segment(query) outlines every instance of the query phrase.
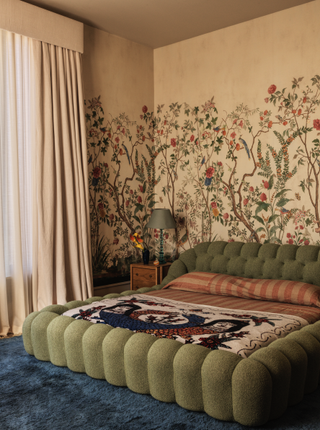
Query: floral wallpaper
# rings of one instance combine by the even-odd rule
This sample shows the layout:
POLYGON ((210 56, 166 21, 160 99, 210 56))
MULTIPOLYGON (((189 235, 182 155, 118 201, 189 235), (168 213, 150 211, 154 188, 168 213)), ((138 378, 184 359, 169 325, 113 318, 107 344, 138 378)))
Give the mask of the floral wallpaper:
POLYGON ((142 108, 139 124, 130 120, 125 114, 109 119, 105 117, 100 96, 87 102, 87 123, 92 245, 94 272, 105 270, 129 270, 130 263, 142 257, 131 246, 128 239, 130 233, 139 232, 153 251, 157 249, 159 232, 148 231, 146 225, 154 206, 171 208, 177 226, 175 230, 165 232, 165 251, 168 259, 174 259, 182 252, 200 242, 218 239, 233 241, 287 243, 301 245, 320 244, 319 185, 320 159, 319 137, 320 131, 320 75, 308 79, 295 77, 285 88, 278 88, 276 83, 266 85, 266 96, 259 107, 251 107, 243 103, 230 112, 220 112, 213 96, 198 106, 175 102, 168 106, 159 106, 153 114, 146 105, 142 108))

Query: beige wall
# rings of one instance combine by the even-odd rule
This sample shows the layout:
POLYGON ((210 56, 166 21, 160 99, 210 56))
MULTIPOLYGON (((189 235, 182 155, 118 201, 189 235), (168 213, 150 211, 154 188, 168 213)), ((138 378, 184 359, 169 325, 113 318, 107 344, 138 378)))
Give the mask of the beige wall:
MULTIPOLYGON (((179 127, 171 131, 169 136, 158 140, 158 148, 166 142, 169 160, 170 150, 174 160, 178 160, 174 185, 176 191, 175 200, 175 211, 180 201, 180 212, 175 215, 181 218, 181 231, 179 237, 184 236, 187 243, 179 248, 180 253, 201 238, 201 213, 205 208, 200 205, 206 199, 213 225, 213 232, 221 239, 249 240, 257 229, 256 239, 267 240, 271 227, 281 242, 298 242, 295 232, 300 231, 299 243, 319 243, 320 221, 310 196, 318 185, 319 168, 315 165, 318 155, 312 141, 318 138, 318 131, 313 121, 320 118, 319 100, 313 100, 314 112, 307 112, 307 103, 303 102, 303 93, 309 85, 316 95, 317 87, 312 85, 311 79, 316 75, 320 75, 319 32, 320 0, 313 2, 154 50, 154 98, 155 106, 164 104, 162 116, 171 103, 177 102, 182 106, 177 115, 179 127), (206 141, 203 137, 205 127, 192 133, 199 138, 200 144, 195 151, 193 134, 184 129, 184 119, 195 121, 195 116, 184 117, 184 102, 202 111, 205 103, 213 97, 218 113, 210 112, 217 120, 217 125, 225 125, 226 137, 213 133, 206 141), (273 104, 267 89, 273 84, 281 91, 286 87, 286 95, 295 91, 300 94, 295 105, 302 109, 301 116, 286 111, 286 124, 277 119, 277 115, 283 115, 285 109, 280 100, 273 104), (275 198, 281 188, 272 151, 268 145, 272 146, 281 157, 283 176, 285 170, 284 163, 289 153, 289 170, 286 174, 286 193, 275 202, 275 198), (245 213, 245 219, 252 225, 249 229, 238 217, 234 223, 230 222, 235 213, 230 190, 234 185, 236 190, 244 177, 249 184, 233 196, 238 209, 238 214, 245 213), (242 116, 247 123, 246 127, 233 126, 232 121, 236 116, 235 109, 241 104, 257 110, 254 115, 242 116), (304 125, 310 128, 306 138, 308 143, 299 154, 299 146, 303 146, 298 134, 304 125), (214 166, 213 189, 205 185, 205 171, 214 166), (272 174, 261 168, 259 160, 261 153, 271 166, 272 174), (274 132, 280 133, 285 141, 289 135, 294 135, 293 142, 281 147, 279 138, 274 132), (292 90, 292 79, 304 77, 299 89, 292 90), (310 179, 310 195, 300 185, 306 178, 310 179), (240 139, 245 139, 252 151, 250 160, 240 139), (253 136, 259 129, 263 130, 259 135, 262 151, 259 156, 258 139, 253 136), (222 138, 219 155, 213 149, 218 150, 218 135, 222 138), (281 206, 284 202, 289 215, 285 216, 281 206), (232 131, 236 134, 232 147, 230 143, 232 131), (178 139, 176 144, 170 146, 171 137, 178 139), (229 149, 236 158, 232 160, 229 156, 229 149), (233 168, 236 173, 228 183, 233 168), (205 165, 201 164, 202 156, 206 156, 205 165), (189 165, 182 165, 189 158, 189 165), (312 154, 307 162, 307 153, 312 154), (187 192, 188 199, 182 195, 187 192), (237 143, 239 150, 234 150, 237 143), (237 222, 237 229, 232 231, 237 222), (228 123, 223 121, 228 117, 228 123)), ((166 205, 170 204, 161 191, 169 184, 163 176, 156 188, 158 197, 162 196, 166 205)), ((163 137, 168 130, 167 121, 162 121, 163 137)), ((159 171, 162 152, 157 159, 159 171)))
MULTIPOLYGON (((155 181, 157 205, 173 207, 167 196, 174 199, 174 214, 179 224, 177 237, 179 253, 203 239, 217 237, 223 239, 270 241, 319 244, 320 221, 308 195, 299 185, 304 178, 315 180, 316 165, 312 174, 299 164, 299 137, 284 147, 274 132, 284 134, 284 139, 302 127, 301 119, 308 115, 310 130, 305 151, 311 151, 312 139, 317 138, 317 129, 312 127, 313 121, 320 118, 318 104, 313 115, 307 114, 308 103, 302 103, 302 92, 320 70, 320 58, 317 54, 319 38, 318 31, 318 18, 320 11, 320 0, 178 43, 154 50, 85 25, 85 51, 83 56, 85 95, 86 100, 100 96, 106 118, 116 117, 123 112, 132 120, 145 125, 144 119, 140 119, 141 107, 145 105, 156 112, 158 105, 165 104, 163 111, 158 117, 155 147, 157 176, 161 173, 161 179, 155 181), (212 138, 203 137, 204 127, 194 132, 200 142, 195 151, 193 135, 184 126, 184 102, 192 107, 199 106, 201 112, 205 103, 212 98, 218 110, 217 114, 211 108, 210 119, 217 116, 217 125, 226 125, 226 135, 214 135, 211 129, 212 138), (285 127, 277 117, 281 108, 280 99, 273 105, 268 89, 274 83, 279 91, 287 87, 286 96, 291 90, 292 78, 305 77, 298 96, 304 113, 298 118, 286 112, 288 123, 285 127), (174 101, 182 105, 176 117, 179 127, 175 127, 171 114, 165 117, 165 112, 174 101), (257 112, 253 114, 239 114, 237 124, 233 126, 234 110, 241 104, 257 112), (232 184, 240 183, 245 176, 247 183, 238 194, 231 195, 232 184), (283 183, 276 172, 276 160, 272 153, 272 147, 280 157, 283 183), (210 187, 205 181, 206 172, 212 166, 215 171, 210 187), (260 128, 261 152, 259 156, 258 141, 249 130, 252 125, 255 134, 260 128), (241 135, 252 150, 250 159, 240 139, 241 135), (260 155, 269 163, 272 171, 260 166, 260 155), (231 178, 231 172, 236 165, 234 176, 229 184, 223 181, 231 178), (239 126, 240 118, 244 119, 245 127, 239 126), (228 157, 228 151, 233 151, 234 159, 228 157), (222 137, 218 156, 218 138, 222 137), (202 156, 206 155, 205 165, 201 164, 202 156), (232 131, 236 134, 231 148, 232 131), (282 187, 288 190, 279 196, 282 187), (269 129, 267 125, 270 121, 274 124, 269 129), (289 167, 284 164, 289 156, 289 167), (236 217, 235 207, 240 208, 236 217), (264 118, 261 126, 261 114, 264 118), (239 218, 243 212, 243 221, 239 218)), ((104 206, 97 216, 101 218, 100 234, 108 239, 112 255, 126 256, 127 251, 120 251, 121 245, 127 242, 125 229, 110 219, 109 214, 117 215, 113 193, 104 195, 104 206)), ((120 160, 122 178, 131 176, 132 163, 127 163, 125 152, 110 160, 118 149, 114 140, 108 153, 99 159, 103 174, 113 173, 118 159, 120 160), (109 170, 103 171, 105 161, 109 170)), ((137 201, 146 197, 146 192, 141 190, 141 181, 130 184, 126 212, 137 213, 137 201)), ((169 238, 165 246, 166 252, 171 253, 175 241, 169 238)), ((139 164, 145 147, 139 142, 139 164)), ((317 156, 315 152, 310 160, 314 162, 317 156)), ((144 209, 148 204, 143 201, 144 209)))
POLYGON ((138 120, 143 105, 153 106, 153 53, 152 49, 86 25, 85 26, 85 48, 83 58, 85 97, 87 99, 101 95, 102 102, 106 113, 111 114, 115 116, 123 112, 129 115, 131 119, 138 120))
POLYGON ((150 209, 148 196, 153 192, 153 180, 147 172, 153 165, 146 144, 152 144, 147 136, 148 130, 145 120, 140 117, 145 114, 142 109, 146 105, 151 112, 154 104, 153 71, 153 50, 147 47, 93 28, 85 25, 85 48, 83 58, 84 88, 88 117, 87 128, 89 174, 89 184, 92 239, 93 268, 95 273, 110 267, 113 272, 128 273, 130 263, 136 258, 133 254, 134 250, 129 241, 129 236, 132 231, 141 231, 145 226, 150 209), (137 163, 141 166, 141 170, 137 170, 137 163))
POLYGON ((288 85, 293 77, 312 76, 320 71, 320 56, 318 56, 320 0, 306 4, 230 27, 188 40, 154 50, 154 69, 155 105, 163 103, 167 104, 173 101, 185 101, 191 104, 197 104, 214 95, 216 101, 222 109, 229 109, 242 102, 255 106, 263 100, 269 85, 276 82, 279 87, 288 85))

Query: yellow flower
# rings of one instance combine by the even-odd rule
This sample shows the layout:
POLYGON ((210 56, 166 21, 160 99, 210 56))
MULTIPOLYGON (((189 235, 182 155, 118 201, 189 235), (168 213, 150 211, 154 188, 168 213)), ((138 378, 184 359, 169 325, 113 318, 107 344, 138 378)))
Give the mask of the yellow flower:
POLYGON ((132 236, 130 233, 130 239, 132 242, 134 247, 138 248, 144 251, 143 240, 138 233, 134 233, 132 236))
POLYGON ((219 210, 217 208, 213 208, 213 215, 216 217, 218 217, 219 213, 219 210))

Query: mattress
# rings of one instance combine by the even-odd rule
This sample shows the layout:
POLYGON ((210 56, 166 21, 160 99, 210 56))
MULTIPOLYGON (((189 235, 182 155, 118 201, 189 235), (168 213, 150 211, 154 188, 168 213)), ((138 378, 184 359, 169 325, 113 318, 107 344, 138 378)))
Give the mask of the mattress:
MULTIPOLYGON (((320 308, 279 302, 256 300, 238 297, 226 296, 181 290, 181 284, 176 290, 174 286, 171 288, 150 292, 146 294, 136 294, 98 301, 90 304, 66 311, 63 315, 73 318, 130 330, 136 333, 145 333, 161 338, 173 339, 182 343, 200 345, 213 350, 218 349, 235 353, 244 358, 249 357, 252 353, 282 337, 320 319, 320 308)), ((195 290, 200 289, 197 283, 195 290)))

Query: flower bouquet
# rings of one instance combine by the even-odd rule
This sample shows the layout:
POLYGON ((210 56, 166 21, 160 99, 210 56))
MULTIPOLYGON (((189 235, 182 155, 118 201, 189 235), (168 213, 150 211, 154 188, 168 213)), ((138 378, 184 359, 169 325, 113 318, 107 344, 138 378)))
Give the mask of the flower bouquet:
POLYGON ((142 250, 143 262, 144 264, 148 264, 149 262, 149 255, 150 255, 149 251, 146 246, 146 245, 143 240, 138 233, 133 233, 135 234, 130 234, 130 239, 134 247, 142 250))

